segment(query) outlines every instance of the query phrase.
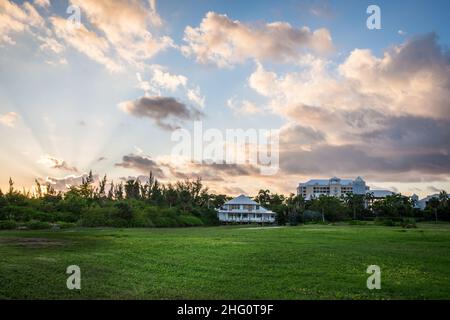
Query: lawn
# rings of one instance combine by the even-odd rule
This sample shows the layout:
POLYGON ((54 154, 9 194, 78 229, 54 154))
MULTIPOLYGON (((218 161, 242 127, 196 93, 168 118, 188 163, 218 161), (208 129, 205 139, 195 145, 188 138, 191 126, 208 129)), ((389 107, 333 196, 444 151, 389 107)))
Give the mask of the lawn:
POLYGON ((395 227, 338 225, 334 226, 313 225, 276 228, 261 228, 234 226, 174 229, 76 229, 53 231, 0 231, 0 299, 7 299, 261 299, 450 299, 450 224, 422 224, 416 229, 403 229, 395 227), (366 286, 366 268, 373 264, 381 266, 381 290, 368 290, 366 286), (81 290, 67 290, 65 269, 70 265, 78 265, 81 269, 81 290))

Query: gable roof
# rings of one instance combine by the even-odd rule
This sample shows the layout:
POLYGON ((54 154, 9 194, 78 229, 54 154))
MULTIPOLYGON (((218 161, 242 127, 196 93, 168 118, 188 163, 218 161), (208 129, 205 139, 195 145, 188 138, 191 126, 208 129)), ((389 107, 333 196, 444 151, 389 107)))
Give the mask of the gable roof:
POLYGON ((242 194, 237 197, 225 203, 226 204, 232 204, 249 205, 259 205, 259 204, 248 197, 242 194))
POLYGON ((375 198, 381 198, 392 195, 395 193, 389 190, 371 190, 367 192, 370 193, 372 193, 375 198))

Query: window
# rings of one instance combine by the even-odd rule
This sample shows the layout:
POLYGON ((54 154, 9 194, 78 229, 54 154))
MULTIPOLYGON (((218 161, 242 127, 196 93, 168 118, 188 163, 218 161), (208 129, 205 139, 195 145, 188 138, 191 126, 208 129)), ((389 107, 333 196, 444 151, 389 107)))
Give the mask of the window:
POLYGON ((232 204, 233 205, 229 205, 229 209, 232 210, 236 210, 240 209, 240 205, 232 204))

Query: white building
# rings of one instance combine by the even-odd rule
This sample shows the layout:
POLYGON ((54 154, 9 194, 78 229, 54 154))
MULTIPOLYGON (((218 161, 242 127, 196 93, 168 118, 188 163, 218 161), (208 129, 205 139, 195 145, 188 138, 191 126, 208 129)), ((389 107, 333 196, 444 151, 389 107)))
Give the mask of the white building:
POLYGON ((426 197, 420 200, 417 199, 419 198, 415 195, 413 195, 415 200, 415 208, 417 208, 421 210, 425 210, 428 204, 428 203, 431 199, 435 198, 439 199, 439 194, 432 194, 434 195, 429 195, 426 197))
POLYGON ((244 195, 241 195, 225 203, 222 207, 217 210, 218 214, 219 221, 229 223, 227 222, 250 223, 275 223, 275 213, 271 211, 266 209, 256 202, 252 200, 248 197, 244 195))
POLYGON ((334 177, 330 179, 312 179, 307 182, 299 184, 297 190, 297 195, 301 195, 304 199, 309 200, 312 198, 317 198, 321 195, 329 195, 333 196, 340 197, 348 193, 359 194, 365 195, 369 191, 369 187, 365 185, 367 184, 361 177, 357 177, 355 180, 347 179, 342 179, 334 177))

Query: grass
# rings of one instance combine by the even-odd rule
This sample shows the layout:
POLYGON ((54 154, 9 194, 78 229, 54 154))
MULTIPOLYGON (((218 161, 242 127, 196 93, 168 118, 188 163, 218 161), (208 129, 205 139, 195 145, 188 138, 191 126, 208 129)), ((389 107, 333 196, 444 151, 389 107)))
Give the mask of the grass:
POLYGON ((336 226, 313 225, 279 228, 251 228, 238 226, 173 229, 77 229, 54 231, 0 231, 0 299, 254 299, 450 299, 450 224, 421 224, 418 229, 404 229, 393 227, 340 225, 336 226), (81 289, 72 291, 66 288, 66 267, 73 264, 81 266, 81 289), (373 264, 381 266, 381 290, 366 289, 367 267, 373 264))

